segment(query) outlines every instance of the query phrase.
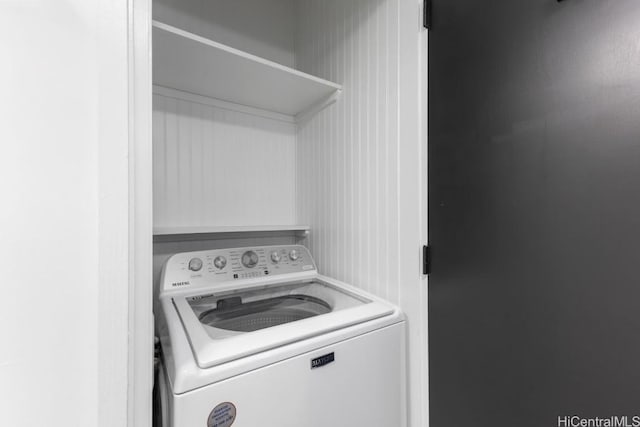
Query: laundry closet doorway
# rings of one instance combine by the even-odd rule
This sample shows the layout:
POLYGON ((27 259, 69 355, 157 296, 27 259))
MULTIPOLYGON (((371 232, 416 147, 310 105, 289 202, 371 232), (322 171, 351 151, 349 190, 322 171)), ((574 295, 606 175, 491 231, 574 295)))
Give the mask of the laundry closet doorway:
MULTIPOLYGON (((421 178, 425 160, 426 128, 426 31, 422 25, 422 3, 398 0, 344 1, 299 0, 183 1, 157 0, 152 9, 147 1, 135 0, 132 9, 141 22, 134 21, 133 69, 133 109, 141 142, 152 133, 153 149, 143 144, 132 145, 136 210, 132 214, 136 260, 130 302, 132 333, 130 344, 131 402, 130 425, 147 426, 148 350, 152 338, 151 307, 162 263, 172 252, 228 244, 228 238, 287 239, 304 243, 316 258, 320 272, 346 281, 398 304, 408 316, 409 421, 412 426, 426 425, 426 279, 422 272, 422 246, 426 240, 425 187, 421 178), (195 74, 184 80, 170 68, 184 59, 174 61, 161 50, 171 44, 193 46, 194 41, 227 57, 221 64, 247 60, 296 80, 303 72, 307 81, 330 89, 326 97, 307 84, 308 92, 283 90, 268 103, 262 96, 272 89, 238 91, 243 85, 208 81, 194 64, 195 74), (313 105, 289 101, 289 96, 319 93, 313 105), (143 72, 151 50, 154 58, 153 74, 143 72)), ((193 55, 199 66, 208 66, 204 55, 193 55)), ((259 74, 244 85, 262 84, 259 74)), ((176 55, 187 53, 188 48, 174 50, 176 55)), ((253 65, 241 68, 242 72, 253 70, 253 65)), ((208 71, 219 72, 223 66, 208 71)))

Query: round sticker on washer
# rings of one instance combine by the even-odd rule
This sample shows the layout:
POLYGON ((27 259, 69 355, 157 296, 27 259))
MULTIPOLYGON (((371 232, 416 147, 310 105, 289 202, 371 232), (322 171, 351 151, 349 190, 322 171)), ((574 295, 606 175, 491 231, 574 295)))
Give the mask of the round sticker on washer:
POLYGON ((208 418, 207 425, 209 427, 230 427, 234 423, 236 416, 236 407, 230 402, 224 402, 217 405, 211 412, 208 418))

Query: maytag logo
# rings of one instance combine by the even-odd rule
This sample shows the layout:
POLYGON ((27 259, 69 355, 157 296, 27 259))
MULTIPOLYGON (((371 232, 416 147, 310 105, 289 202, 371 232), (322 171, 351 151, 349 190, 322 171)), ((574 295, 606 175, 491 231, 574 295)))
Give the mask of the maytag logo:
POLYGON ((183 281, 181 282, 176 282, 172 283, 172 287, 178 287, 191 285, 189 281, 183 281))
POLYGON ((333 362, 334 362, 335 359, 334 354, 333 352, 328 354, 315 358, 311 360, 311 369, 321 367, 333 362))

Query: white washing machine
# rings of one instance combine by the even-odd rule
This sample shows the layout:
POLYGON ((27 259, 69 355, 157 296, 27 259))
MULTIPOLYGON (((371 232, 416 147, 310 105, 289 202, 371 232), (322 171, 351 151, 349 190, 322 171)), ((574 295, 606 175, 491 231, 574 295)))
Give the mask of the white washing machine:
POLYGON ((164 425, 170 427, 400 427, 406 426, 405 393, 405 320, 397 307, 353 287, 318 274, 314 261, 305 247, 296 245, 213 250, 176 254, 167 261, 163 269, 157 314, 157 333, 160 338, 163 366, 159 385, 162 396, 164 425))

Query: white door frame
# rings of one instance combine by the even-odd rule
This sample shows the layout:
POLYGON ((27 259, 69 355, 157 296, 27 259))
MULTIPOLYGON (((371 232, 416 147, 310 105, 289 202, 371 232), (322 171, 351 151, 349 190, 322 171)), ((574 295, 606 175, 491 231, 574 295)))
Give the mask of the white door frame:
POLYGON ((152 427, 153 350, 154 328, 152 308, 153 304, 152 265, 153 213, 152 190, 152 73, 151 50, 151 0, 128 0, 129 110, 129 303, 128 308, 129 316, 128 358, 127 423, 128 427, 152 427))
MULTIPOLYGON (((128 0, 129 89, 129 302, 127 421, 128 427, 150 427, 152 421, 153 353, 152 266, 153 212, 152 189, 152 121, 151 0, 128 0)), ((401 26, 400 41, 405 44, 400 62, 411 66, 401 67, 400 94, 405 110, 400 113, 400 142, 414 144, 400 152, 403 173, 400 178, 399 210, 400 218, 399 238, 403 243, 399 279, 409 287, 418 286, 406 294, 418 296, 415 300, 404 304, 418 321, 409 332, 413 343, 409 352, 409 370, 420 379, 411 383, 408 396, 413 398, 409 419, 411 427, 428 426, 427 297, 427 279, 419 272, 421 245, 427 242, 426 212, 426 107, 427 33, 415 33, 420 26, 422 0, 411 2, 401 2, 400 17, 404 22, 414 22, 415 26, 401 26), (416 91, 415 83, 420 82, 416 91)))
POLYGON ((427 243, 426 212, 426 191, 424 178, 426 167, 426 98, 427 94, 426 63, 426 51, 427 33, 422 24, 422 0, 405 1, 399 0, 399 7, 399 78, 399 114, 398 139, 400 146, 398 161, 400 165, 398 184, 399 196, 398 203, 399 225, 398 229, 399 247, 399 282, 402 288, 400 305, 409 318, 407 358, 408 410, 408 427, 428 427, 428 368, 427 289, 428 279, 422 272, 422 246, 427 243))

